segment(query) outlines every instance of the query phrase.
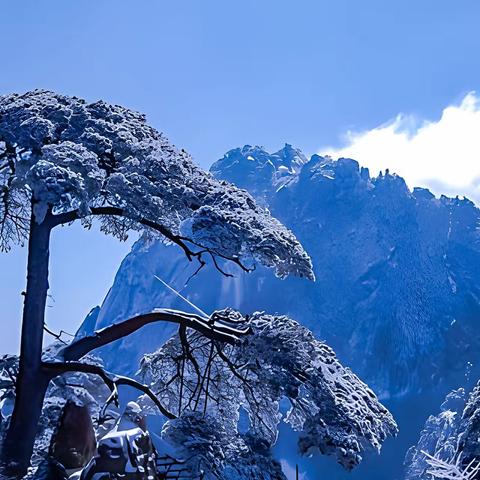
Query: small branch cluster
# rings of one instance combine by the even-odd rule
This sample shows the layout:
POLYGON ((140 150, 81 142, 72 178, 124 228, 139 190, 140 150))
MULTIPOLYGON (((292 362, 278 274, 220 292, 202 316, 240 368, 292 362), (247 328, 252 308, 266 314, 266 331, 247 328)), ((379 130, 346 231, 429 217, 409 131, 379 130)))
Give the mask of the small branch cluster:
POLYGON ((50 378, 69 372, 78 372, 94 374, 100 377, 112 392, 104 408, 105 409, 111 402, 118 403, 118 387, 122 385, 130 386, 144 393, 156 406, 163 415, 170 419, 177 417, 161 403, 158 396, 153 393, 149 387, 127 377, 115 375, 98 366, 77 361, 93 350, 110 343, 132 333, 146 324, 163 321, 178 323, 183 334, 185 352, 194 360, 186 336, 187 327, 203 338, 213 339, 227 343, 233 343, 250 332, 249 328, 242 326, 241 322, 237 322, 217 314, 213 315, 209 318, 204 318, 198 315, 169 309, 158 309, 146 314, 139 315, 106 328, 91 335, 77 339, 59 349, 55 356, 54 361, 43 362, 42 367, 50 378))
POLYGON ((15 388, 15 384, 18 373, 18 357, 13 355, 4 355, 0 360, 0 401, 7 396, 10 391, 14 392, 15 388))
POLYGON ((426 473, 432 476, 432 478, 442 480, 475 480, 480 472, 480 460, 476 459, 471 460, 465 467, 462 463, 460 454, 448 461, 437 458, 424 451, 421 452, 425 455, 428 466, 426 473))
POLYGON ((115 375, 109 372, 97 365, 79 362, 43 362, 42 367, 47 374, 52 378, 65 373, 76 372, 91 374, 99 376, 110 390, 112 393, 106 403, 105 408, 111 403, 114 402, 116 406, 119 406, 118 401, 118 387, 123 385, 132 387, 142 392, 150 398, 158 408, 162 414, 169 418, 175 418, 171 413, 166 410, 153 393, 147 386, 140 383, 131 378, 115 375))

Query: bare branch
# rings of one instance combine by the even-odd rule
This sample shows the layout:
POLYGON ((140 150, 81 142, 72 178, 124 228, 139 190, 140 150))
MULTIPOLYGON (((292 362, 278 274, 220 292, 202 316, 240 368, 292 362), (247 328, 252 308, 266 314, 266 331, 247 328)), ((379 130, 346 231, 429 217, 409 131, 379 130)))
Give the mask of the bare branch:
POLYGON ((44 323, 44 328, 43 326, 44 331, 58 340, 62 343, 66 345, 67 345, 67 341, 66 343, 61 337, 63 330, 58 333, 58 334, 49 329, 44 323))
POLYGON ((186 327, 180 325, 179 332, 179 337, 182 344, 182 348, 184 352, 186 357, 190 362, 194 368, 197 379, 195 383, 195 387, 189 399, 188 404, 189 406, 195 395, 197 390, 199 386, 201 379, 201 375, 200 366, 193 354, 187 336, 186 327))
POLYGON ((226 277, 230 277, 231 278, 235 276, 231 274, 224 271, 220 266, 215 256, 210 252, 209 252, 216 269, 226 277))
MULTIPOLYGON (((181 247, 187 257, 190 261, 195 257, 201 256, 201 252, 196 253, 189 248, 185 243, 183 238, 172 233, 167 227, 149 220, 140 218, 135 220, 140 224, 159 232, 169 240, 181 247)), ((117 207, 105 206, 103 207, 97 207, 91 208, 91 214, 95 216, 110 216, 129 217, 124 210, 117 207)), ((80 218, 76 211, 71 211, 65 213, 59 214, 55 216, 55 226, 70 223, 80 218)))
MULTIPOLYGON (((196 410, 199 404, 202 392, 204 388, 205 381, 209 376, 210 370, 210 366, 214 358, 214 346, 212 341, 209 356, 207 362, 201 381, 199 385, 199 389, 197 397, 194 408, 194 410, 196 410)), ((208 390, 205 390, 206 394, 205 399, 206 403, 208 400, 208 390)))
POLYGON ((104 382, 114 395, 117 395, 117 390, 119 386, 123 385, 132 387, 146 394, 154 403, 163 415, 170 419, 174 419, 177 417, 170 412, 163 406, 155 395, 148 386, 140 383, 135 380, 128 377, 120 376, 108 372, 99 366, 80 362, 42 362, 42 367, 51 378, 69 372, 77 372, 98 375, 104 382))
POLYGON ((249 333, 249 329, 239 329, 234 327, 230 327, 227 323, 220 323, 212 316, 209 320, 198 315, 169 309, 158 309, 151 312, 135 316, 127 320, 117 323, 74 341, 68 345, 59 350, 58 356, 63 360, 68 361, 77 360, 91 351, 131 334, 144 326, 149 324, 163 321, 178 324, 196 330, 211 339, 230 344, 234 344, 238 338, 249 333))
MULTIPOLYGON (((145 226, 162 234, 166 238, 180 247, 184 252, 189 261, 196 259, 200 264, 198 269, 193 276, 197 274, 205 264, 203 258, 203 254, 208 253, 212 259, 216 269, 222 274, 228 277, 233 276, 227 273, 219 266, 217 257, 232 262, 241 268, 244 272, 251 272, 255 268, 249 268, 244 265, 238 257, 231 257, 221 254, 195 242, 190 238, 174 234, 172 231, 165 226, 156 222, 143 218, 133 219, 141 225, 145 226), (190 244, 201 250, 194 250, 188 246, 190 244)), ((102 207, 95 207, 91 208, 91 214, 95 216, 115 216, 129 218, 128 213, 120 207, 104 206, 102 207)), ((56 226, 70 223, 81 218, 76 211, 65 212, 54 216, 54 226, 56 226)))
POLYGON ((462 459, 460 455, 449 460, 443 460, 431 455, 428 452, 422 451, 420 452, 425 455, 427 463, 429 467, 426 471, 433 478, 441 480, 473 480, 477 478, 477 475, 480 471, 480 462, 475 458, 466 466, 462 465, 462 459))

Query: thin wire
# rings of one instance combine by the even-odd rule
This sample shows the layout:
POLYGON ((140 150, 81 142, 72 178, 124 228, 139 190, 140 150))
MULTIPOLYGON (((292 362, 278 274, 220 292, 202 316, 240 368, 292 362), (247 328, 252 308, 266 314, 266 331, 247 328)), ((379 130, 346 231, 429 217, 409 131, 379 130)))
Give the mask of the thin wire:
POLYGON ((187 303, 198 312, 200 313, 207 318, 211 317, 185 297, 158 276, 154 274, 153 276, 159 281, 167 288, 187 303))

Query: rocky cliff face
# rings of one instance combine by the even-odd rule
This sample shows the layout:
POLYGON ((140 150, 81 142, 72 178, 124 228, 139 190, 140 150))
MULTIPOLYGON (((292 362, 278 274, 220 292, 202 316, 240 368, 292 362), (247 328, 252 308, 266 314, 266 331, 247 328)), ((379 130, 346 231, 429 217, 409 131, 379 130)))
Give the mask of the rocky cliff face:
MULTIPOLYGON (((212 173, 250 191, 295 233, 313 259, 316 277, 316 283, 298 279, 279 280, 269 271, 260 267, 250 276, 235 271, 235 279, 225 278, 209 266, 185 285, 194 268, 176 247, 140 240, 121 265, 113 285, 99 312, 94 312, 83 327, 84 331, 99 328, 135 313, 155 307, 189 308, 153 277, 158 275, 206 311, 231 306, 246 313, 261 310, 286 314, 301 321, 332 346, 342 360, 348 364, 384 398, 399 397, 432 388, 435 383, 453 383, 480 348, 480 338, 476 326, 480 311, 480 236, 477 228, 480 213, 473 203, 465 199, 435 198, 429 191, 422 189, 409 190, 401 177, 387 173, 374 178, 354 160, 342 159, 335 161, 314 154, 309 160, 300 152, 288 145, 272 155, 261 148, 248 146, 230 151, 212 166, 212 173)), ((141 354, 154 349, 172 332, 172 326, 152 326, 104 351, 106 362, 130 373, 136 370, 141 354)))
MULTIPOLYGON (((153 307, 169 307, 189 310, 189 306, 155 279, 156 274, 206 312, 230 306, 247 313, 260 310, 287 315, 302 322, 335 349, 338 357, 375 390, 394 414, 400 426, 400 437, 386 445, 380 458, 369 459, 348 476, 349 480, 393 480, 403 478, 403 463, 406 450, 415 443, 428 415, 437 411, 447 391, 461 386, 468 361, 472 361, 471 378, 480 378, 475 360, 480 352, 480 238, 478 228, 480 212, 470 200, 434 196, 426 189, 409 190, 402 178, 387 172, 374 179, 352 159, 333 160, 314 155, 308 160, 299 150, 288 145, 272 155, 261 148, 248 146, 230 151, 211 167, 212 173, 252 192, 274 215, 294 232, 312 258, 317 282, 293 278, 278 280, 270 270, 259 267, 251 274, 246 275, 229 265, 224 266, 236 276, 228 279, 209 265, 186 284, 196 267, 188 262, 178 248, 144 240, 138 241, 121 265, 113 285, 100 309, 92 312, 78 333, 83 334, 153 307)), ((104 349, 102 357, 112 371, 135 373, 142 354, 155 350, 175 329, 170 325, 155 325, 146 328, 104 349)), ((325 478, 338 480, 346 478, 332 463, 320 458, 300 465, 312 480, 320 471, 325 478)), ((300 459, 292 451, 291 433, 283 432, 277 447, 277 456, 293 465, 300 459)), ((428 425, 430 444, 439 432, 447 436, 448 423, 443 418, 428 425)), ((409 462, 410 471, 422 471, 422 463, 409 462)))

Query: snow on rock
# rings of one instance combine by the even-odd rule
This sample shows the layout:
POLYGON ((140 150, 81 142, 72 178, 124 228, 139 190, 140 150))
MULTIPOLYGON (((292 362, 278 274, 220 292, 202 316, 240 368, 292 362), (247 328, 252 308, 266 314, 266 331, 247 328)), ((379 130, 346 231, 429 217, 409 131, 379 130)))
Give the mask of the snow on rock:
POLYGON ((290 144, 285 144, 284 148, 271 155, 262 148, 248 145, 229 151, 224 157, 213 164, 210 170, 212 174, 218 178, 224 178, 239 187, 246 189, 263 205, 268 206, 272 186, 277 189, 288 183, 301 169, 304 164, 308 161, 306 156, 298 149, 293 148, 290 144), (223 175, 229 171, 228 178, 223 175))
MULTIPOLYGON (((55 433, 59 424, 64 406, 68 403, 74 406, 87 408, 90 416, 93 421, 97 434, 101 435, 111 427, 114 418, 101 424, 97 422, 100 416, 100 412, 110 393, 103 381, 95 375, 74 372, 64 374, 55 378, 49 385, 43 407, 34 448, 34 453, 32 459, 33 471, 44 460, 50 448, 52 437, 55 433)), ((18 356, 7 356, 0 359, 0 399, 14 399, 14 391, 12 382, 7 382, 11 377, 15 378, 18 367, 18 356)), ((5 403, 0 403, 1 418, 0 429, 0 438, 6 431, 12 409, 7 410, 5 403)), ((54 358, 57 351, 62 345, 59 341, 48 347, 44 352, 43 359, 48 360, 54 358)), ((102 366, 101 360, 92 356, 86 356, 82 361, 102 366)), ((50 468, 48 461, 43 467, 50 468)), ((75 439, 70 440, 75 444, 75 439)))

